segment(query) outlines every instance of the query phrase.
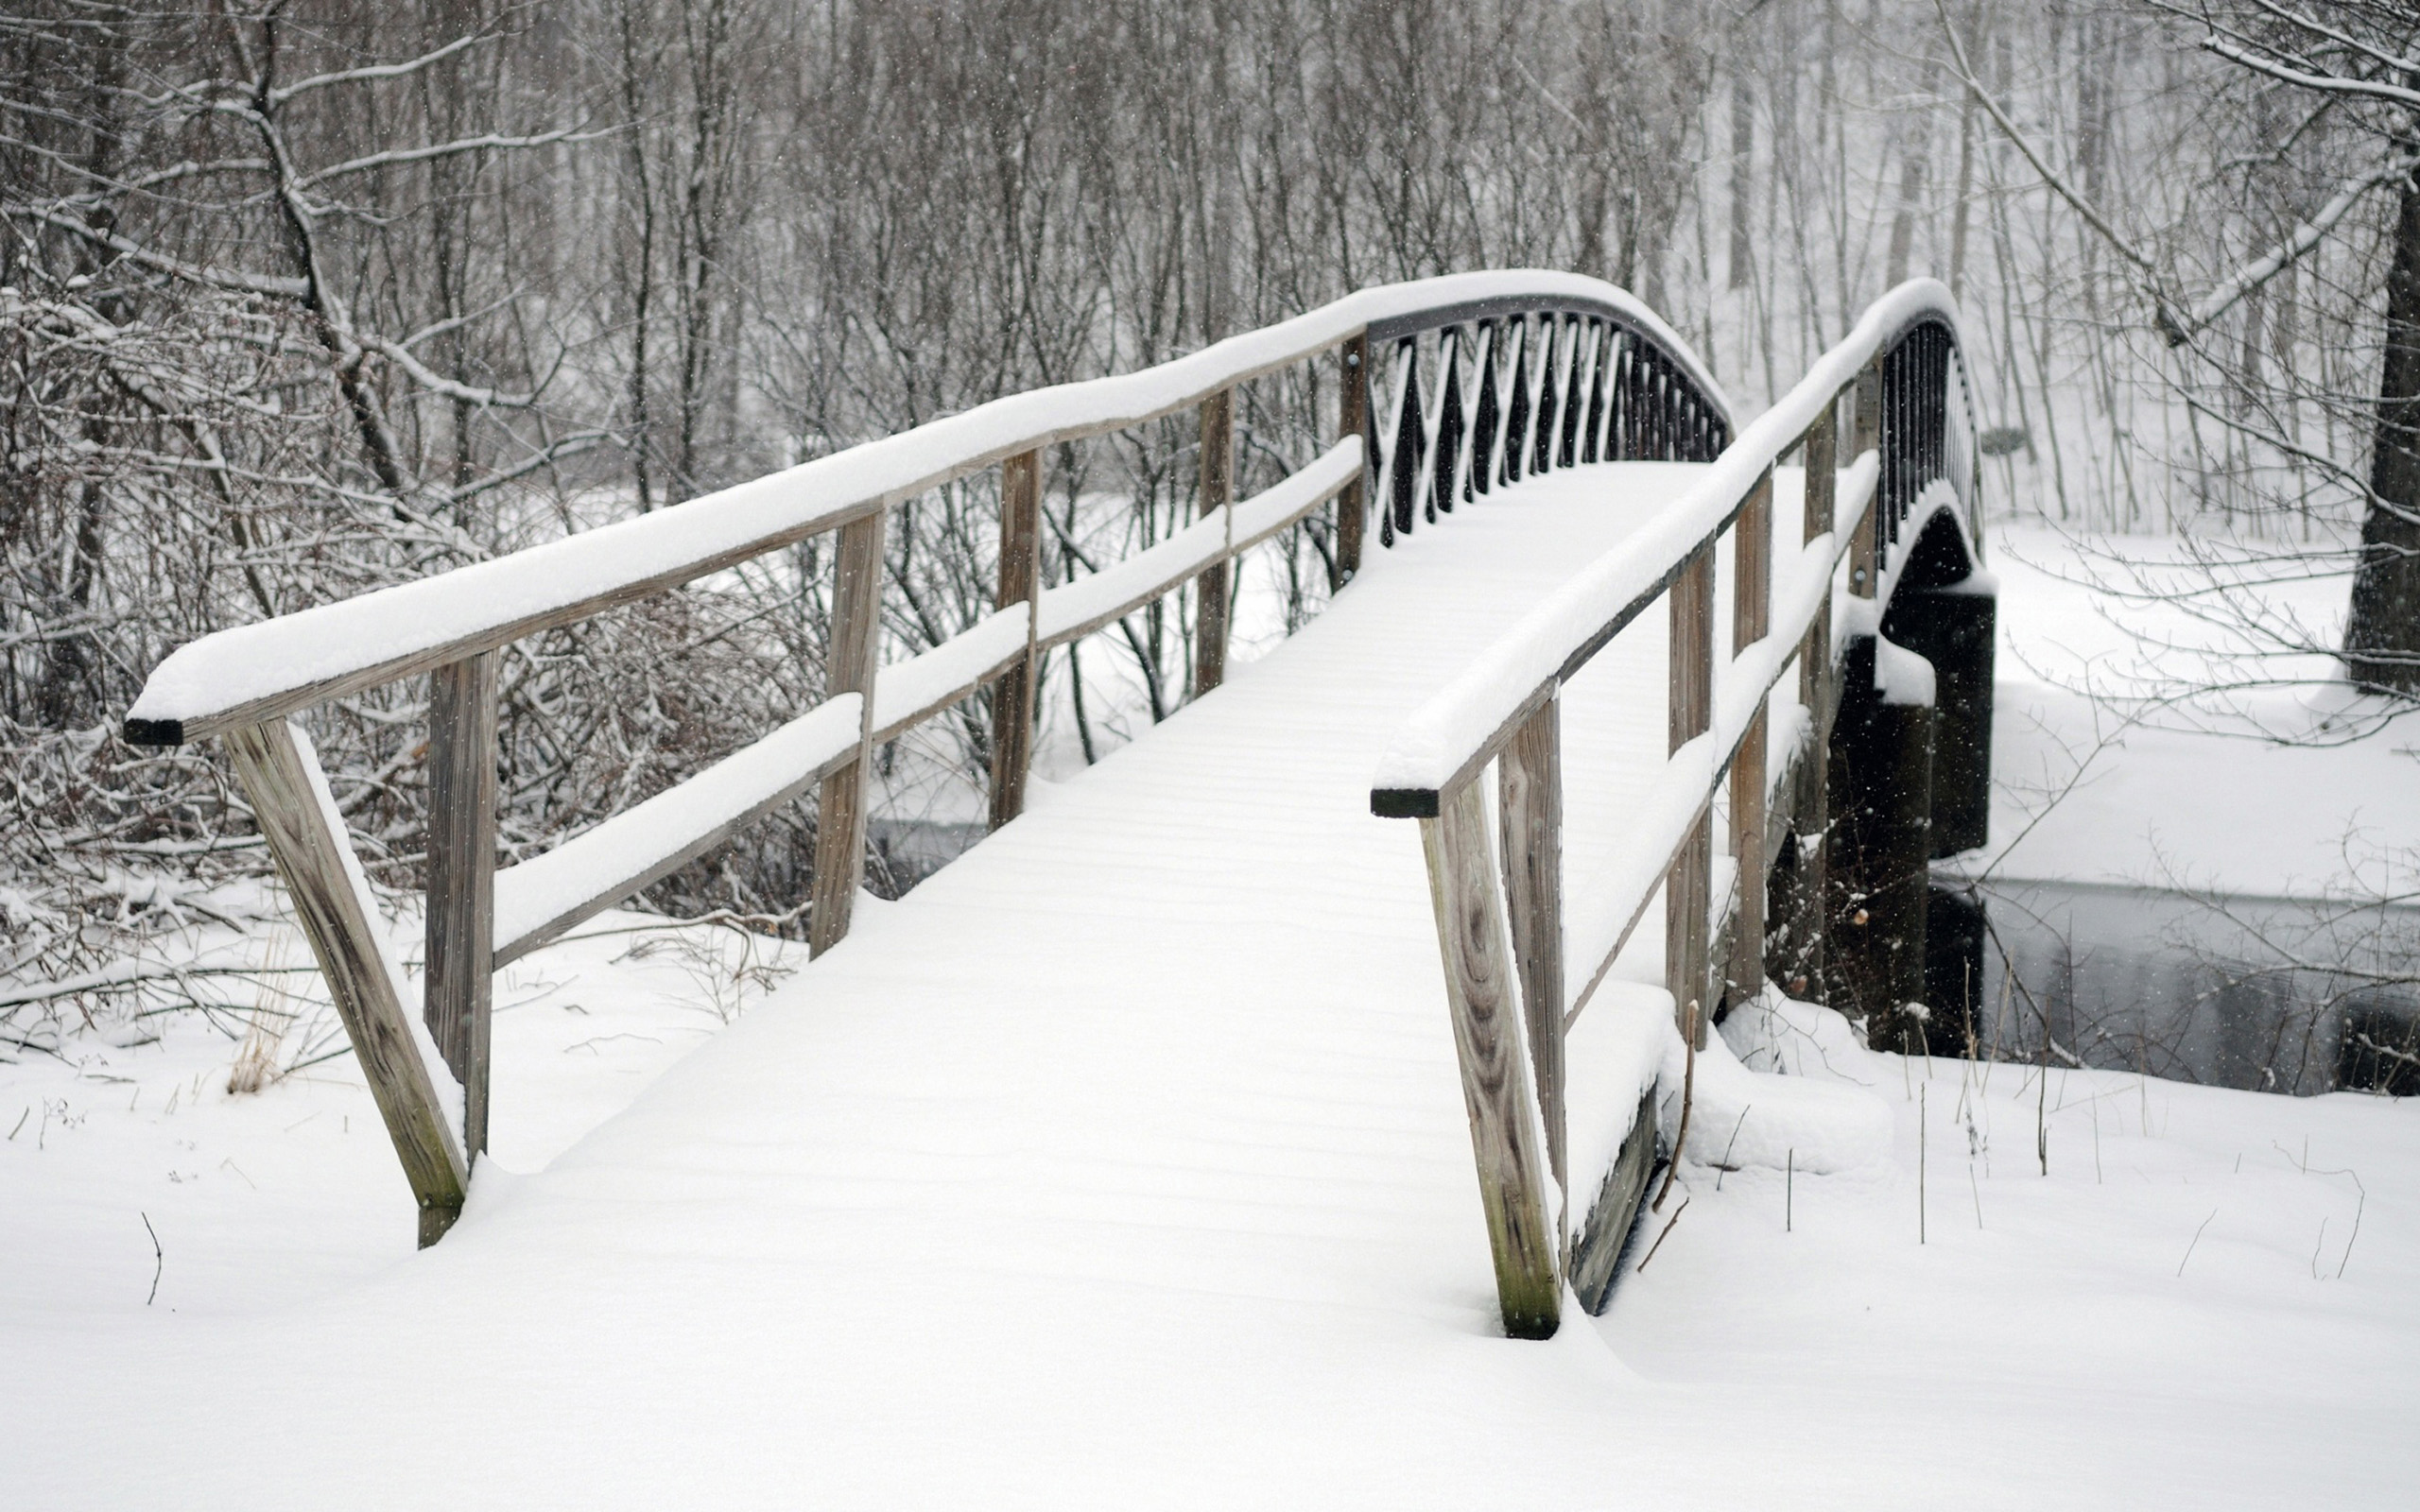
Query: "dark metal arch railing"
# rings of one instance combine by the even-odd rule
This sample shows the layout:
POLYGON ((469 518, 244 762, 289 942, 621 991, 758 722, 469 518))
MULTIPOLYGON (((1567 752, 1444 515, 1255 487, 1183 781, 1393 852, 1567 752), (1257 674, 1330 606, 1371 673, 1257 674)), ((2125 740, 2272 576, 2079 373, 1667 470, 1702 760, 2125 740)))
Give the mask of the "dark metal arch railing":
POLYGON ((1978 466, 1972 392, 1959 334, 1945 315, 1928 310, 1912 318, 1886 342, 1876 365, 1875 437, 1881 463, 1874 522, 1878 558, 1886 560, 1910 524, 1922 494, 1933 482, 1947 482, 1954 492, 1972 557, 1979 561, 1982 539, 1976 484, 1978 466))
MULTIPOLYGON (((1730 441, 1734 424, 1729 404, 1694 355, 1624 306, 1607 301, 1565 297, 1541 300, 1497 299, 1436 308, 1373 322, 1362 338, 1366 464, 1382 544, 1508 485, 1555 470, 1602 461, 1711 461, 1730 441)), ((1345 554, 1357 566, 1357 541, 1345 554)))

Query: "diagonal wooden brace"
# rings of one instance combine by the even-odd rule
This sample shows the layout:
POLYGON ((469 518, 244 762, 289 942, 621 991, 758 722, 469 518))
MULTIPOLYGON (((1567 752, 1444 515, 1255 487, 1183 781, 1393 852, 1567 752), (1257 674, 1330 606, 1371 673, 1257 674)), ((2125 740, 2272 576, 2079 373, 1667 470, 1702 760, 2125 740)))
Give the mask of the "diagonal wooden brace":
POLYGON ((284 718, 231 729, 225 735, 242 782, 418 1202, 422 1247, 434 1244, 458 1218, 467 1188, 467 1167, 404 1004, 397 974, 375 930, 367 882, 347 839, 323 775, 304 738, 284 718))

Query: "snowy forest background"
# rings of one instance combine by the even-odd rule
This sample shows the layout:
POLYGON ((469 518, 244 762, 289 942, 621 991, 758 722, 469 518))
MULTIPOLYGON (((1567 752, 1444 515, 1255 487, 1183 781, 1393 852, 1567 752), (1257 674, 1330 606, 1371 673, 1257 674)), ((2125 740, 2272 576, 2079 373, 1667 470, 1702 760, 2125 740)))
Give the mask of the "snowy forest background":
MULTIPOLYGON (((682 500, 1021 388, 1143 367, 1376 283, 1494 266, 1575 269, 1632 287, 1690 338, 1752 414, 1893 283, 1931 272, 1964 301, 1992 508, 2086 530, 2193 536, 2222 576, 2343 571, 2369 507, 2387 302, 2414 120, 2411 75, 2296 30, 2276 7, 1902 0, 1232 0, 1176 7, 1122 0, 632 0, 166 9, 34 0, 0 19, 0 982, 57 982, 104 965, 144 931, 232 906, 216 885, 268 874, 242 801, 211 747, 142 751, 112 732, 150 665, 182 641, 682 500), (2384 84, 2333 92, 2249 66, 2227 49, 2384 84)), ((647 797, 818 700, 830 566, 813 545, 510 649, 503 660, 503 848, 518 856, 647 797)), ((1191 428, 1172 422, 1047 457, 1046 582, 1095 570, 1166 534, 1192 509, 1191 428)), ((411 886, 423 844, 424 686, 411 682, 322 710, 314 731, 373 876, 411 886)), ((1186 697, 1188 617, 1180 602, 1103 633, 1046 667, 1048 735, 1091 761, 1186 697)), ((894 516, 886 606, 893 658, 948 639, 991 608, 997 497, 970 483, 894 516)), ((793 814, 658 886, 656 906, 796 919, 813 819, 793 814)), ((987 762, 988 714, 971 706, 898 761, 891 814, 952 818, 987 762)), ((1256 385, 1238 418, 1243 489, 1258 488, 1315 455, 1320 395, 1256 385)), ((1264 611, 1290 626, 1327 593, 1325 527, 1315 522, 1263 549, 1264 611)), ((2316 11, 2406 60, 2420 24, 2394 4, 2316 11)), ((2219 594, 2258 657, 2308 651, 2308 632, 2219 594)))

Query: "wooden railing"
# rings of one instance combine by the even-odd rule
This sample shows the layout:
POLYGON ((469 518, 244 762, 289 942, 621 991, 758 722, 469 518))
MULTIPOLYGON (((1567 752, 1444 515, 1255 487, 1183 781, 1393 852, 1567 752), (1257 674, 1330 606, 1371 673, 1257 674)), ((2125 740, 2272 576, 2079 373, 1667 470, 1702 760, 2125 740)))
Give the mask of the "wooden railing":
POLYGON ((1359 570, 1368 499, 1394 498, 1380 541, 1412 527, 1405 489, 1419 486, 1443 508, 1530 472, 1604 455, 1711 455, 1729 417, 1703 366, 1651 312, 1611 285, 1565 274, 1469 274, 1374 289, 1147 371, 1017 395, 714 495, 436 576, 211 636, 180 648, 156 668, 124 724, 128 740, 148 745, 223 737, 417 1196, 424 1245, 451 1227, 486 1139, 493 971, 643 888, 812 788, 819 805, 808 929, 817 955, 845 937, 864 872, 868 767, 878 745, 988 686, 995 693, 991 823, 1009 823, 1023 808, 1041 656, 1190 582, 1198 584, 1197 691, 1223 679, 1235 558, 1335 499, 1338 587, 1359 570), (825 702, 682 783, 527 860, 496 868, 497 658, 510 644, 648 596, 828 531, 838 535, 825 702), (308 738, 291 718, 316 705, 423 673, 431 678, 424 1012, 415 1023, 364 876, 308 738), (1098 575, 1042 592, 1037 551, 1044 448, 1143 424, 1196 409, 1203 445, 1196 524, 1098 575), (879 665, 884 536, 892 508, 925 491, 994 466, 1001 468, 998 608, 964 633, 907 661, 879 665), (1234 388, 1257 376, 1333 353, 1341 361, 1336 444, 1256 498, 1234 500, 1234 388), (1467 448, 1457 387, 1468 331, 1479 360, 1467 448), (1422 352, 1447 370, 1442 406, 1418 400, 1422 352), (1373 382, 1371 352, 1392 354, 1389 381, 1373 382))
MULTIPOLYGON (((1907 522, 1937 479, 1971 512, 1975 461, 1953 302, 1942 284, 1924 279, 1892 291, 1771 410, 1744 429, 1684 497, 1527 615, 1418 711, 1393 739, 1373 785, 1374 813, 1420 819, 1454 1032, 1505 1327, 1515 1337, 1553 1333, 1566 1279, 1592 1311, 1602 1307, 1650 1160, 1628 1150, 1571 1234, 1564 1041, 1661 887, 1666 901, 1665 973, 1681 1031, 1701 1045, 1720 991, 1760 987, 1769 837, 1768 696, 1794 661, 1808 719, 1798 759, 1821 763, 1825 724, 1840 696, 1833 583, 1842 557, 1853 607, 1883 594, 1907 522), (1630 816, 1618 872, 1568 923, 1563 887, 1562 686, 1661 597, 1668 613, 1668 759, 1647 801, 1630 816), (1802 545, 1773 561, 1772 469, 1795 451, 1806 468, 1802 545), (1734 877, 1727 960, 1715 960, 1713 802, 1726 782, 1734 877), (1728 532, 1734 553, 1732 660, 1716 675, 1716 551, 1728 532), (1840 469, 1839 408, 1853 400, 1848 467, 1840 469), (1482 775, 1496 765, 1499 812, 1491 816, 1482 775), (1560 1219, 1549 1221, 1547 1184, 1561 1188, 1560 1219)), ((1653 1141, 1652 1104, 1642 1101, 1628 1142, 1653 1141)), ((1874 634, 1879 616, 1854 607, 1850 632, 1874 634)))

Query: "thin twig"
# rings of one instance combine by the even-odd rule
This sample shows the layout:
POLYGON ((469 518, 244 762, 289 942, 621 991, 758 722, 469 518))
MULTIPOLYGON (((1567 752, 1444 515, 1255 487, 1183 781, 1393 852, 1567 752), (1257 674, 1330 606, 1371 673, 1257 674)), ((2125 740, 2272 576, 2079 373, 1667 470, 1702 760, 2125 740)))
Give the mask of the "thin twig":
POLYGON ((1693 999, 1688 1005, 1686 1032, 1685 1036, 1685 1071, 1684 1100, 1671 1157, 1663 1184, 1650 1210, 1658 1212, 1669 1194, 1676 1177, 1688 1129, 1693 1095, 1695 1043, 1699 1002, 1693 999))
POLYGON ((164 1263, 164 1254, 156 1233, 147 1217, 147 1211, 140 1214, 155 1249, 155 1273, 146 1305, 149 1307, 155 1300, 164 1263))
POLYGON ((1716 1190, 1720 1192, 1723 1175, 1736 1168, 1731 1163, 1731 1158, 1737 1136, 1753 1105, 1744 1106, 1739 1118, 1735 1124, 1735 1128, 1728 1142, 1722 1158, 1718 1166, 1718 1176, 1716 1190))
POLYGON ((2176 1275, 2181 1278, 2193 1251, 2204 1232, 2216 1216, 2219 1210, 2214 1208, 2213 1211, 2197 1229, 2195 1235, 2179 1265, 2176 1275))
POLYGON ((1642 1272, 1668 1235, 1688 1205, 1690 1199, 1685 1196, 1683 1201, 1670 1217, 1645 1257, 1640 1262, 1636 1271, 1642 1272))

